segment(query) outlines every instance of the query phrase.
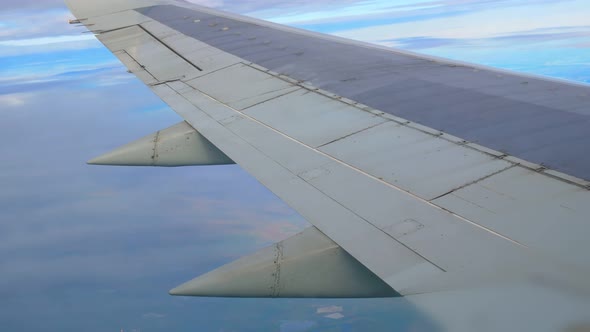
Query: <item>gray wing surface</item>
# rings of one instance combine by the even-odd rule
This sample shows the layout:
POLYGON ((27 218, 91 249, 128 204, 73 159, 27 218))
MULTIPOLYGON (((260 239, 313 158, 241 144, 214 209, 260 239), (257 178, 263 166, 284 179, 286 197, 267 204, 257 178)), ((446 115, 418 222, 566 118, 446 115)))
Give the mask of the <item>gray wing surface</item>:
POLYGON ((176 295, 256 297, 371 297, 404 296, 454 330, 508 330, 564 331, 589 324, 590 235, 590 153, 590 88, 585 85, 524 75, 409 53, 299 30, 178 1, 110 1, 68 0, 68 4, 76 17, 138 77, 186 121, 91 161, 96 164, 152 166, 218 165, 236 162, 309 221, 314 226, 297 237, 223 267, 171 291, 176 295), (484 312, 502 318, 486 325, 473 325, 484 312))

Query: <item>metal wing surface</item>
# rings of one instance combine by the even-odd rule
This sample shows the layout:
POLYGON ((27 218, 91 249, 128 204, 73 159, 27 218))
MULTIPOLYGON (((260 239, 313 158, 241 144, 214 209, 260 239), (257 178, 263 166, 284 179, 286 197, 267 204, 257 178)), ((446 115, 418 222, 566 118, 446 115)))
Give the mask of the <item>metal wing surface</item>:
POLYGON ((172 290, 176 295, 282 297, 370 297, 403 296, 455 330, 525 330, 548 331, 588 328, 590 279, 590 181, 590 88, 586 85, 531 76, 425 56, 309 32, 174 0, 118 1, 67 0, 68 5, 76 17, 139 78, 186 121, 159 132, 91 161, 95 164, 151 166, 219 165, 236 162, 315 226, 271 248, 228 265, 172 290), (482 319, 486 314, 503 318, 499 321, 482 319))

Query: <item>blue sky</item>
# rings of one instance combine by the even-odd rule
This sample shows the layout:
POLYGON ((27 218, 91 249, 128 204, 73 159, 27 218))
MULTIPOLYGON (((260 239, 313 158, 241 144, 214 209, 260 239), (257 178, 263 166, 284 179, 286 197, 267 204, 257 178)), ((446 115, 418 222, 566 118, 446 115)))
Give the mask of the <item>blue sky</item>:
MULTIPOLYGON (((0 267, 0 330, 5 331, 143 331, 332 331, 400 329, 419 314, 400 300, 242 300, 171 298, 166 291, 202 273, 302 230, 307 223, 237 166, 171 169, 89 167, 85 161, 130 141, 179 122, 180 118, 123 68, 121 64, 91 36, 65 22, 71 17, 60 1, 6 0, 0 4, 0 267), (336 305, 345 317, 334 321, 317 313, 318 307, 336 305)), ((468 1, 459 0, 341 1, 232 1, 210 0, 206 4, 295 26, 434 55, 590 83, 590 6, 586 0, 468 1)))

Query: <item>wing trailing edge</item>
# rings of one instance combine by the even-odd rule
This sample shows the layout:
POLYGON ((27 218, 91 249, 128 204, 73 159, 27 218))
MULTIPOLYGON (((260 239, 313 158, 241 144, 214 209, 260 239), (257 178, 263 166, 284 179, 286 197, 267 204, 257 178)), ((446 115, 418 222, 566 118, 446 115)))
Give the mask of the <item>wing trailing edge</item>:
POLYGON ((187 122, 183 122, 140 139, 94 159, 90 160, 87 164, 96 165, 125 166, 152 166, 169 167, 215 165, 222 165, 235 164, 232 160, 191 126, 187 122))
POLYGON ((398 293, 315 227, 311 227, 301 233, 249 256, 244 257, 186 283, 170 291, 170 295, 185 296, 216 297, 293 298, 366 298, 399 297, 398 293))

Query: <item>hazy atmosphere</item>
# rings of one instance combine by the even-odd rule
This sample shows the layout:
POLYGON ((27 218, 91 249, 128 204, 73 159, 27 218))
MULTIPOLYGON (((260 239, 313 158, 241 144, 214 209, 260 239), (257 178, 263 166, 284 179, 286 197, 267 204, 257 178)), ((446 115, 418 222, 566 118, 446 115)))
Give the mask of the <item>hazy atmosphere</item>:
MULTIPOLYGON (((180 118, 133 76, 92 35, 66 23, 72 16, 61 0, 1 0, 0 5, 0 274, 0 331, 144 331, 405 331, 421 316, 400 299, 360 300, 249 300, 176 298, 168 296, 168 290, 201 274, 305 229, 308 223, 237 166, 168 169, 99 167, 85 165, 86 161, 126 143, 179 122, 180 118)), ((485 0, 473 1, 451 0, 322 0, 268 1, 206 0, 199 3, 284 24, 399 48, 514 70, 590 83, 590 3, 585 0, 485 0)))

